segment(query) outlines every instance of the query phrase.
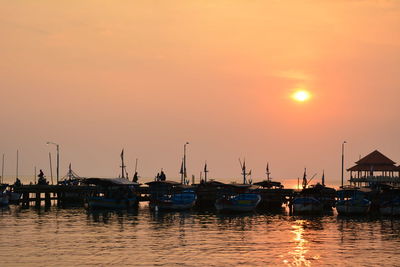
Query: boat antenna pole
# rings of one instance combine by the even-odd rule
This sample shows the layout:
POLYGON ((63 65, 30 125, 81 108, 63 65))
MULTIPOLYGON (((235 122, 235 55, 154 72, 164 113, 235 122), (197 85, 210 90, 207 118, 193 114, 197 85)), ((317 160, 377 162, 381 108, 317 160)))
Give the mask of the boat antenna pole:
POLYGON ((181 179, 181 184, 185 183, 184 182, 184 160, 182 159, 180 171, 181 179))
POLYGON ((122 174, 121 178, 125 178, 125 168, 126 166, 124 164, 124 150, 123 148, 120 157, 121 155, 121 164, 122 162, 121 169, 121 174, 122 174))
POLYGON ((18 170, 19 156, 19 152, 17 149, 17 155, 16 170, 16 178, 20 178, 18 176, 18 170))
POLYGON ((267 162, 266 170, 267 180, 268 181, 270 181, 270 174, 269 167, 269 163, 267 162))
POLYGON ((136 158, 135 167, 135 174, 137 172, 138 158, 136 158))
POLYGON ((204 167, 205 182, 207 182, 207 173, 209 172, 207 168, 207 162, 206 160, 204 167))
POLYGON ((5 154, 3 154, 2 157, 2 168, 1 179, 1 183, 5 182, 4 181, 4 168, 5 154))

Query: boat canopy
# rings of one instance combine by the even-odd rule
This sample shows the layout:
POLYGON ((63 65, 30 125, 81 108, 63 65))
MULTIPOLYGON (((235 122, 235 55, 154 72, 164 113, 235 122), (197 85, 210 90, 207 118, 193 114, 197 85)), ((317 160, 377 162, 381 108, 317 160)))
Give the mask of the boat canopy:
POLYGON ((176 186, 181 185, 181 183, 173 181, 168 181, 168 180, 166 181, 157 181, 147 182, 146 184, 149 186, 163 186, 161 185, 170 186, 176 186))
POLYGON ((279 182, 277 182, 265 180, 263 181, 254 183, 254 185, 256 185, 260 186, 264 188, 272 188, 274 187, 279 188, 283 188, 282 184, 279 182))
POLYGON ((129 179, 123 178, 84 178, 82 183, 89 184, 106 186, 137 186, 140 184, 127 180, 129 179))

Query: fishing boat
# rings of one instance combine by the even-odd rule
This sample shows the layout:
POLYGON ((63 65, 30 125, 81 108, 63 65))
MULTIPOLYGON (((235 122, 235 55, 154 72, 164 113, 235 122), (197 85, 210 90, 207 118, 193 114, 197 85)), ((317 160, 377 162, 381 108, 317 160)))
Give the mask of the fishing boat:
POLYGON ((400 214, 400 197, 397 197, 393 199, 392 200, 381 203, 379 210, 382 215, 391 216, 399 216, 400 214))
POLYGON ((261 200, 257 207, 257 209, 273 210, 282 209, 282 204, 286 201, 285 196, 285 191, 287 191, 281 183, 276 181, 272 181, 271 176, 270 178, 269 164, 267 164, 266 169, 266 179, 260 182, 253 183, 259 187, 250 191, 256 193, 257 193, 261 196, 261 200))
POLYGON ((258 194, 252 193, 241 193, 243 194, 231 195, 226 195, 222 197, 217 199, 215 205, 216 210, 220 212, 250 212, 254 210, 260 202, 262 197, 258 194))
POLYGON ((174 211, 187 210, 193 208, 196 202, 197 197, 195 192, 192 187, 173 181, 163 180, 159 180, 146 183, 149 187, 150 198, 149 205, 152 210, 176 210, 174 211))
POLYGON ((6 194, 6 189, 8 185, 9 184, 1 184, 0 187, 0 207, 3 206, 7 206, 9 203, 9 197, 7 193, 6 194))
POLYGON ((367 214, 370 210, 371 205, 371 201, 367 197, 367 188, 363 188, 363 191, 359 188, 353 187, 348 187, 338 191, 338 200, 336 204, 336 207, 338 214, 345 215, 353 215, 351 214, 358 215, 367 214))
POLYGON ((382 190, 379 197, 380 201, 379 206, 379 211, 382 215, 389 216, 399 216, 400 214, 400 190, 399 188, 387 187, 382 190))
POLYGON ((86 178, 82 181, 84 184, 96 186, 96 189, 92 190, 92 195, 88 196, 86 200, 87 204, 89 208, 98 208, 121 209, 125 209, 134 208, 138 206, 138 194, 137 188, 139 184, 132 182, 125 178, 86 178))
POLYGON ((323 211, 323 203, 314 197, 299 196, 301 197, 298 197, 294 198, 293 203, 293 212, 297 214, 313 214, 322 213, 323 211))
POLYGON ((315 214, 322 213, 324 209, 324 205, 320 198, 321 196, 321 192, 320 188, 324 186, 321 185, 316 187, 312 186, 307 188, 309 183, 315 176, 315 175, 309 180, 307 180, 306 168, 304 171, 302 184, 303 188, 295 198, 294 198, 292 203, 293 207, 293 212, 299 214, 315 214))

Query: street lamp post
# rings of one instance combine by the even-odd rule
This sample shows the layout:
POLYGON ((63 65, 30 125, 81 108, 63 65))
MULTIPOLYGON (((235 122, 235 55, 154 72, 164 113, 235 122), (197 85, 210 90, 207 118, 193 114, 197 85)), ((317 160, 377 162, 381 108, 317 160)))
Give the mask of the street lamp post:
POLYGON ((341 164, 342 162, 341 171, 341 186, 343 189, 344 183, 344 145, 348 142, 344 141, 342 144, 342 160, 341 164))
POLYGON ((48 142, 46 143, 47 145, 52 144, 56 146, 57 154, 57 165, 56 169, 57 175, 57 185, 59 181, 59 144, 52 142, 48 142))

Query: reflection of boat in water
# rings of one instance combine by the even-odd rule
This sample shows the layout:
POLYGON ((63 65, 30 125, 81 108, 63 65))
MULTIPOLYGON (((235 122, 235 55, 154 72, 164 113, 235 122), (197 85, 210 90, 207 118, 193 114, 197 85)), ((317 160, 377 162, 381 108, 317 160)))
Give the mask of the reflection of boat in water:
POLYGON ((132 182, 125 178, 87 178, 82 182, 88 185, 95 185, 97 188, 91 196, 87 197, 87 203, 90 208, 100 208, 121 209, 125 209, 137 207, 138 203, 138 199, 136 187, 139 185, 136 183, 132 182))
POLYGON ((367 192, 355 187, 349 187, 338 191, 338 200, 336 204, 336 208, 338 213, 344 215, 359 214, 366 214, 370 211, 371 201, 366 198, 366 194, 367 192))
POLYGON ((150 200, 149 205, 151 209, 160 210, 186 210, 190 209, 195 205, 196 199, 196 194, 190 186, 183 185, 177 182, 164 180, 162 181, 156 181, 145 183, 149 186, 150 200))

